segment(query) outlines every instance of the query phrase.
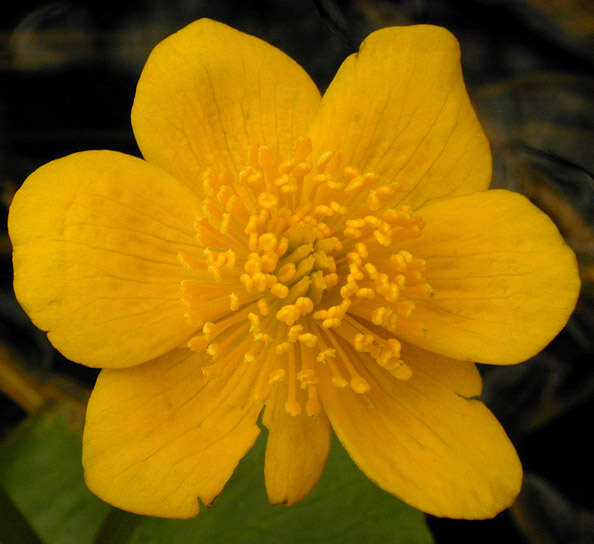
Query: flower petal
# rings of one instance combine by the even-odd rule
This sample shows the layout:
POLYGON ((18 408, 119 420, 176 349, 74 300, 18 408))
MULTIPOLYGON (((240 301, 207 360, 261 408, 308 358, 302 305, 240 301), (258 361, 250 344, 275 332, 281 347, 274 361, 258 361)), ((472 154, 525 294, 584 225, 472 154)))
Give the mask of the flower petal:
POLYGON ((207 362, 205 356, 180 348, 136 368, 102 370, 88 405, 83 440, 83 464, 88 487, 102 499, 120 508, 141 514, 175 518, 192 517, 199 512, 198 498, 206 505, 210 504, 220 492, 240 460, 251 447, 259 433, 257 422, 261 404, 252 401, 251 388, 257 367, 248 365, 233 365, 229 372, 217 379, 206 380, 201 369, 207 362))
POLYGON ((426 279, 435 291, 431 300, 417 300, 413 317, 423 324, 425 336, 404 335, 406 339, 424 348, 454 358, 494 364, 514 364, 537 354, 564 326, 575 305, 580 285, 575 256, 563 240, 555 226, 547 216, 521 195, 503 190, 493 190, 431 204, 418 211, 426 224, 422 236, 407 244, 410 251, 427 262, 426 279))
MULTIPOLYGON (((317 482, 322 472, 329 453, 330 443, 330 429, 328 419, 324 413, 309 416, 305 413, 296 416, 288 414, 284 406, 287 395, 287 382, 276 385, 265 407, 263 422, 269 431, 266 450, 265 465, 266 488, 269 500, 274 504, 282 503, 291 505, 305 498, 317 482)), ((305 405, 306 395, 301 394, 300 404, 305 405)))
POLYGON ((112 151, 89 151, 71 155, 44 165, 29 177, 15 196, 10 209, 9 230, 14 249, 14 288, 20 303, 36 325, 47 332, 51 343, 69 359, 92 366, 115 367, 135 365, 157 356, 182 343, 193 332, 183 317, 186 310, 180 299, 180 283, 186 273, 176 257, 179 251, 198 252, 192 225, 200 205, 190 191, 163 171, 137 158, 112 151))
POLYGON ((432 199, 484 190, 489 186, 491 175, 491 159, 489 146, 469 100, 461 72, 459 45, 453 35, 443 28, 425 25, 381 29, 373 33, 361 44, 360 51, 345 60, 325 94, 310 131, 316 152, 339 149, 347 165, 379 175, 385 184, 399 184, 395 202, 404 201, 416 207, 432 199))
POLYGON ((248 146, 255 144, 265 145, 285 155, 293 151, 296 138, 305 134, 320 101, 319 91, 304 70, 281 51, 261 40, 211 20, 201 19, 187 26, 158 44, 152 52, 140 77, 132 111, 132 123, 138 144, 146 160, 167 170, 198 191, 199 174, 209 166, 235 173, 248 162, 248 146))
POLYGON ((329 376, 320 381, 321 400, 336 434, 359 467, 382 488, 417 508, 433 515, 469 519, 491 517, 510 505, 520 489, 522 472, 515 450, 498 422, 482 402, 467 397, 480 393, 480 379, 473 364, 448 359, 405 344, 402 357, 412 370, 412 377, 406 381, 396 380, 364 353, 353 359, 359 373, 370 385, 369 392, 361 394, 346 388, 340 389, 330 383, 329 376))

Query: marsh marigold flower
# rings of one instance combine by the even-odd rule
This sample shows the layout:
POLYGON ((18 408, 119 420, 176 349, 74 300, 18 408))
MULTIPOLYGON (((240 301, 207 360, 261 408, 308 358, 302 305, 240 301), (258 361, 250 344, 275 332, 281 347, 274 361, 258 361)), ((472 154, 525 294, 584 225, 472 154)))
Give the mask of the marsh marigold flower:
POLYGON ((331 427, 359 467, 378 485, 421 510, 440 516, 476 518, 492 516, 512 503, 520 488, 522 470, 515 451, 498 422, 480 401, 481 379, 473 362, 504 365, 521 362, 539 352, 563 327, 575 304, 579 286, 575 258, 548 217, 519 194, 490 189, 491 159, 488 144, 465 91, 456 39, 444 29, 431 26, 386 28, 369 35, 358 52, 345 60, 323 98, 304 71, 275 47, 216 22, 201 19, 164 40, 153 50, 140 77, 132 111, 132 125, 144 160, 112 151, 84 151, 54 161, 34 171, 15 196, 9 216, 17 298, 33 321, 68 359, 102 369, 88 405, 83 443, 83 463, 88 487, 107 502, 136 513, 188 518, 213 501, 260 432, 258 419, 269 430, 264 469, 269 501, 292 504, 306 496, 319 478, 329 451, 331 427))

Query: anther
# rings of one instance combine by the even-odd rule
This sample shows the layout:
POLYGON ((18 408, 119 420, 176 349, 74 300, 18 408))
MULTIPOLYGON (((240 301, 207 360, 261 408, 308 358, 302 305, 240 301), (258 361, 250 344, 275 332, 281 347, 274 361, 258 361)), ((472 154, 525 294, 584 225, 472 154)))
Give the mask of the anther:
POLYGON ((316 164, 316 167, 318 171, 323 172, 325 168, 336 153, 332 151, 329 151, 322 153, 319 157, 316 164))
POLYGON ((415 297, 430 296, 432 291, 425 279, 425 263, 407 251, 392 250, 400 241, 419 236, 424 224, 409 207, 388 205, 398 187, 381 185, 377 175, 348 166, 343 168, 338 152, 327 152, 312 158, 312 143, 307 137, 296 141, 294 157, 285 161, 268 146, 256 145, 249 150, 249 164, 240 170, 237 178, 208 169, 201 180, 204 187, 203 212, 195 222, 196 238, 205 252, 179 256, 189 275, 181 291, 188 321, 203 331, 186 342, 189 349, 205 351, 217 361, 203 368, 206 376, 221 375, 227 366, 239 362, 262 365, 252 391, 255 398, 266 399, 274 382, 289 378, 285 408, 288 413, 315 415, 321 411, 316 384, 318 367, 325 364, 333 384, 364 394, 371 385, 355 370, 369 357, 397 379, 410 379, 411 369, 400 359, 400 345, 393 335, 424 334, 422 323, 414 321, 415 297), (384 339, 377 327, 389 331, 384 339), (298 200, 291 195, 303 188, 298 200))
POLYGON ((300 311, 301 315, 305 315, 313 311, 313 302, 310 298, 306 297, 300 297, 296 300, 295 307, 300 311))
POLYGON ((310 333, 303 333, 305 334, 300 334, 298 337, 299 342, 303 344, 308 347, 312 348, 316 346, 317 345, 318 337, 310 333))
POLYGON ((285 284, 279 282, 274 285, 270 290, 271 293, 275 296, 281 299, 288 297, 289 289, 285 284))
POLYGON ((276 207, 278 203, 278 199, 273 193, 263 192, 258 195, 258 204, 260 207, 268 210, 276 207))
POLYGON ((303 329, 303 325, 294 325, 292 326, 291 326, 288 332, 287 337, 289 341, 294 343, 298 341, 299 337, 302 333, 303 329))
POLYGON ((277 273, 277 277, 279 281, 285 283, 291 281, 295 277, 296 269, 295 263, 287 263, 280 268, 277 273))
POLYGON ((260 298, 257 303, 258 309, 261 315, 265 316, 269 315, 270 311, 267 301, 263 298, 260 298))
POLYGON ((266 251, 274 251, 277 246, 278 242, 277 237, 272 233, 268 232, 261 235, 258 240, 260 249, 266 251))
POLYGON ((291 304, 283 306, 276 314, 276 318, 280 321, 284 322, 286 325, 291 326, 302 316, 297 306, 291 304))

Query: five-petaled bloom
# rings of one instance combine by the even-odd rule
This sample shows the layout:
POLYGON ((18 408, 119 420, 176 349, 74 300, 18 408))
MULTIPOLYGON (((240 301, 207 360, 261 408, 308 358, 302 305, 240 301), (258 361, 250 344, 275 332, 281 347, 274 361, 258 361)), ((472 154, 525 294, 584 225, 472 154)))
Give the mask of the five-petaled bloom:
POLYGON ((179 518, 197 515, 200 502, 211 503, 260 432, 259 415, 268 431, 264 478, 270 502, 292 504, 307 495, 319 477, 328 454, 331 427, 359 467, 381 487, 426 512, 441 516, 476 518, 492 516, 510 504, 520 489, 522 470, 515 451, 498 422, 480 401, 481 379, 473 362, 504 365, 521 362, 540 351, 566 323, 580 290, 575 258, 548 217, 517 193, 488 189, 491 173, 490 149, 467 96, 461 72, 457 40, 445 29, 429 26, 386 28, 369 35, 358 53, 347 58, 323 97, 299 65, 267 43, 210 20, 198 20, 163 41, 153 50, 139 80, 131 120, 144 160, 111 151, 84 151, 45 164, 28 178, 12 202, 8 227, 14 246, 15 291, 24 309, 66 358, 103 369, 89 401, 83 443, 83 461, 88 487, 106 501, 136 513, 179 518))

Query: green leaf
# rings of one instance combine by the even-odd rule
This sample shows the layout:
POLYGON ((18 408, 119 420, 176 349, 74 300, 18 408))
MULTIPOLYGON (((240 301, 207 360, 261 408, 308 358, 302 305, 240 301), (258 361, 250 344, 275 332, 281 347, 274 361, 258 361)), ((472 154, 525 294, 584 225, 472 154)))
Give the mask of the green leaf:
POLYGON ((2 514, 0 517, 0 544, 10 544, 10 542, 17 542, 20 544, 41 544, 41 542, 22 514, 16 507, 10 498, 0 486, 0 511, 2 514))
MULTIPOLYGON (((30 419, 0 447, 0 478, 10 499, 45 544, 172 544, 217 543, 232 544, 357 543, 366 541, 384 543, 431 544, 432 538, 422 513, 406 505, 378 488, 358 470, 340 444, 334 440, 330 457, 321 480, 307 499, 291 507, 270 505, 266 497, 263 472, 265 443, 265 431, 244 460, 212 507, 203 509, 199 516, 190 520, 169 520, 135 515, 107 506, 85 488, 80 460, 81 449, 80 434, 69 427, 66 418, 56 412, 47 412, 30 419)), ((0 534, 0 542, 11 542, 10 535, 0 534)))
POLYGON ((263 466, 265 438, 265 432, 241 464, 211 508, 204 508, 198 517, 188 520, 169 520, 137 516, 123 512, 115 513, 106 523, 95 544, 121 543, 126 544, 196 543, 287 544, 333 543, 388 542, 411 544, 428 544, 433 541, 422 513, 408 506, 378 488, 359 471, 337 440, 333 442, 332 451, 321 480, 307 499, 291 508, 281 505, 271 506, 267 500, 264 487, 263 466))
MULTIPOLYGON (((42 412, 26 422, 0 446, 0 480, 7 495, 44 543, 49 544, 91 544, 111 508, 88 491, 84 483, 81 462, 81 439, 78 431, 69 427, 65 416, 57 412, 42 412)), ((0 542, 20 542, 14 534, 4 533, 10 528, 1 525, 0 542)))

